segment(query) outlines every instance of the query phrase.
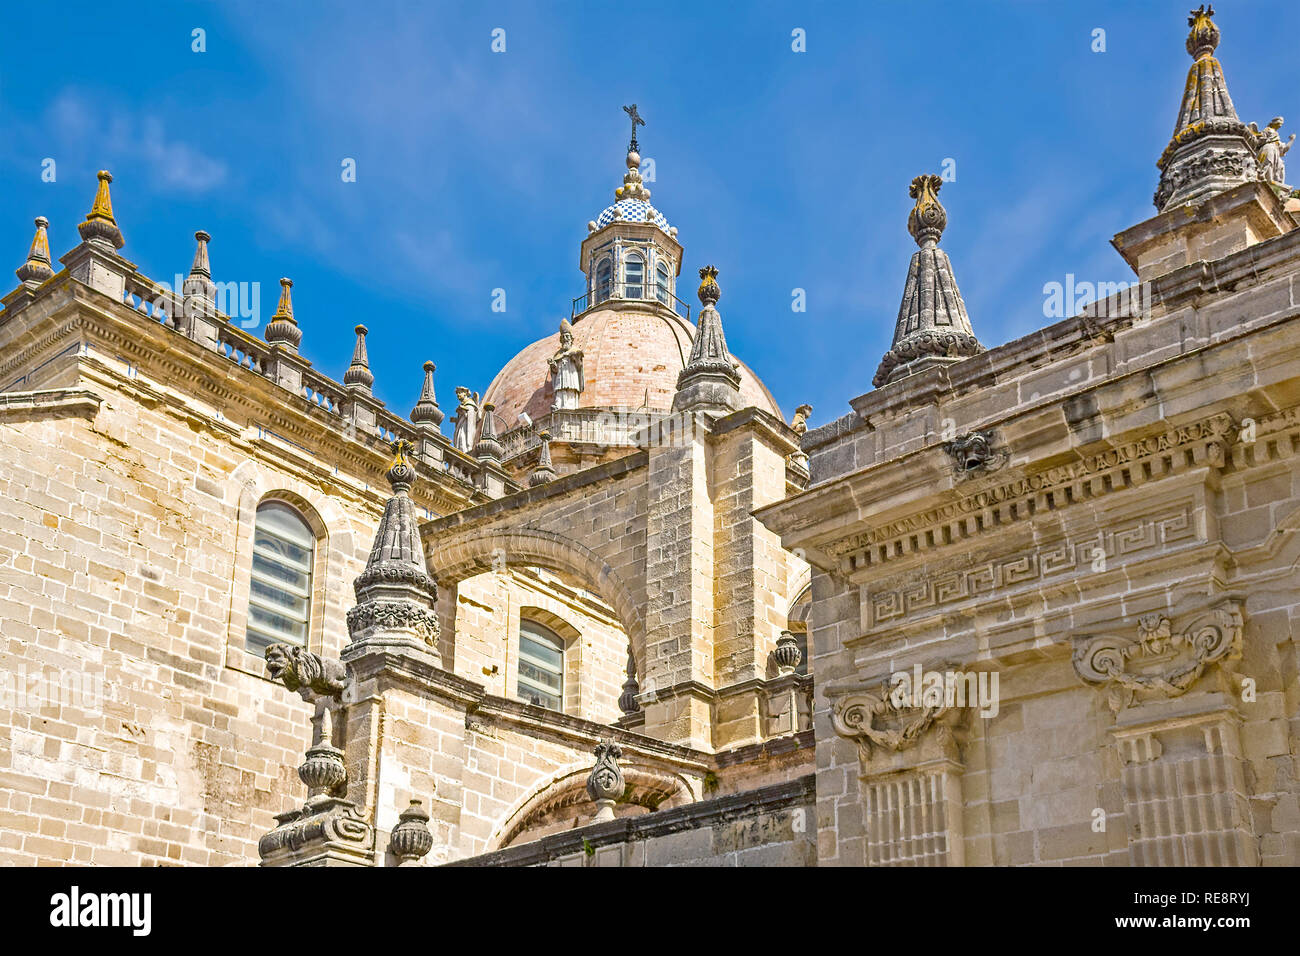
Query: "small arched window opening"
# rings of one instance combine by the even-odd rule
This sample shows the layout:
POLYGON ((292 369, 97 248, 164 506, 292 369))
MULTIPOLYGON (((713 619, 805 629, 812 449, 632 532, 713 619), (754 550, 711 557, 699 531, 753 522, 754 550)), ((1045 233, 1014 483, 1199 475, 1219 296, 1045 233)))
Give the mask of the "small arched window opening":
POLYGON ((637 299, 643 298, 644 294, 645 266, 643 258, 638 254, 632 253, 627 255, 624 261, 624 298, 637 299))
POLYGON ((661 261, 657 264, 656 271, 656 298, 661 302, 665 304, 669 304, 670 289, 669 291, 670 275, 669 265, 665 261, 661 261))
POLYGON ((246 638, 247 649, 260 656, 270 644, 283 643, 306 646, 310 623, 312 572, 315 554, 316 536, 299 512, 284 502, 272 500, 260 504, 256 513, 246 638))
POLYGON ((520 699, 557 711, 564 710, 565 641, 547 627, 525 618, 520 620, 520 643, 516 693, 520 699))
POLYGON ((612 291, 612 262, 608 257, 598 263, 595 275, 595 301, 598 303, 610 299, 612 291))

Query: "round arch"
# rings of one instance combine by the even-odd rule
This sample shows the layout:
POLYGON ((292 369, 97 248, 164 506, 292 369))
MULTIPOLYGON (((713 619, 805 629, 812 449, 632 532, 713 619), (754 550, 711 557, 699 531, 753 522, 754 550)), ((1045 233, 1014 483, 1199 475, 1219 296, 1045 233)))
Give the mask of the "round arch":
POLYGON ((465 536, 452 536, 431 542, 426 552, 428 570, 441 587, 450 588, 467 578, 499 568, 503 564, 537 565, 562 574, 571 574, 612 607, 627 634, 640 672, 644 674, 645 629, 641 602, 624 578, 597 553, 577 542, 557 533, 533 529, 496 529, 465 536))
MULTIPOLYGON (((523 833, 555 814, 592 803, 585 787, 592 768, 590 763, 566 767, 547 778, 527 792, 515 805, 494 832, 488 844, 488 851, 505 848, 510 845, 523 833)), ((633 763, 620 765, 627 789, 620 803, 637 805, 649 811, 674 807, 694 802, 698 799, 687 779, 681 775, 643 764, 633 763)))

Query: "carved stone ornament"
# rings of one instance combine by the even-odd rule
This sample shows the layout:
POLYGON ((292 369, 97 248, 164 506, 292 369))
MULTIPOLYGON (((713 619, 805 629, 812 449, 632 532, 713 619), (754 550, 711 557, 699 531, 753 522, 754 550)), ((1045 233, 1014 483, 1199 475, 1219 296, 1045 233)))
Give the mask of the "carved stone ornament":
POLYGON ((429 815, 422 807, 422 801, 412 799, 408 808, 399 815, 399 822, 390 833, 389 851, 400 860, 399 865, 412 865, 429 853, 433 845, 433 836, 428 826, 429 815))
POLYGON ((794 634, 789 631, 782 631, 772 652, 769 657, 780 675, 794 674, 802 660, 803 653, 794 634))
POLYGON ((401 602, 369 601, 351 608, 347 614, 348 630, 354 641, 362 634, 376 628, 387 630, 409 630, 430 646, 435 645, 440 632, 440 625, 435 613, 416 604, 401 602))
POLYGON ((995 471, 1005 463, 1008 457, 1006 453, 993 449, 994 435, 992 430, 971 432, 945 443, 943 448, 953 458, 956 471, 959 477, 968 477, 995 471))
POLYGON ((336 660, 323 658, 299 646, 280 643, 270 645, 264 652, 269 676, 282 684, 291 691, 296 691, 304 700, 313 701, 320 697, 341 699, 346 679, 346 671, 343 664, 336 660))
POLYGON ((865 759, 876 749, 899 752, 917 743, 935 723, 952 709, 944 698, 936 702, 924 701, 922 706, 913 706, 907 703, 899 704, 889 682, 884 681, 879 694, 851 694, 840 698, 833 703, 832 716, 834 728, 838 734, 856 740, 865 759))
POLYGON ((623 755, 620 746, 610 738, 599 743, 594 752, 598 759, 586 783, 586 789, 589 797, 597 804, 598 810, 595 817, 597 821, 614 819, 614 806, 617 799, 623 794, 626 787, 624 776, 616 760, 623 755))
POLYGON ((1108 688, 1110 705, 1115 712, 1142 700, 1178 697, 1187 692, 1212 664, 1240 657, 1244 619, 1240 600, 1230 599, 1218 604, 1192 621, 1185 629, 1174 631, 1170 619, 1160 614, 1141 616, 1136 639, 1106 635, 1076 638, 1072 662, 1083 681, 1108 688))
POLYGON ((371 840, 371 829, 352 802, 342 799, 328 798, 313 807, 276 815, 277 827, 259 839, 258 850, 265 865, 279 865, 279 859, 305 850, 317 850, 319 855, 359 864, 365 864, 371 840))

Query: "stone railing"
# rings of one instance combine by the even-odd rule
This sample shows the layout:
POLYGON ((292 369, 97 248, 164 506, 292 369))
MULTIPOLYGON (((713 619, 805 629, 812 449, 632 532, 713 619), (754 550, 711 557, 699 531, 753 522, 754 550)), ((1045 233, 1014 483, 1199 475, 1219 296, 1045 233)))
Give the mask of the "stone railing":
POLYGON ((450 440, 435 428, 420 428, 384 407, 382 402, 370 396, 356 395, 346 386, 318 372, 295 354, 278 350, 234 322, 217 308, 186 316, 183 296, 159 285, 136 271, 124 275, 123 303, 144 317, 206 346, 252 374, 259 375, 299 395, 313 405, 338 419, 340 429, 390 442, 400 438, 414 442, 416 457, 431 467, 466 485, 483 489, 483 466, 475 459, 455 449, 450 440))
POLYGON ((503 460, 508 461, 525 454, 538 446, 540 432, 545 431, 549 433, 553 442, 575 443, 599 447, 610 446, 637 447, 636 434, 670 416, 666 412, 641 409, 581 409, 556 409, 528 425, 517 426, 499 437, 504 449, 503 460))

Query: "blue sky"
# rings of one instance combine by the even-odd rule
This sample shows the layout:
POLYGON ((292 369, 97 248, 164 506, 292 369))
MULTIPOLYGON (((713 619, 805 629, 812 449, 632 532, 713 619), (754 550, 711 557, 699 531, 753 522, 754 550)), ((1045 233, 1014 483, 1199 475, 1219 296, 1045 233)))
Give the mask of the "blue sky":
MULTIPOLYGON (((48 216, 55 257, 70 249, 93 196, 97 168, 112 169, 115 213, 128 241, 123 253, 155 280, 189 271, 195 228, 210 231, 214 279, 261 283, 263 321, 273 310, 279 276, 292 276, 305 357, 338 379, 350 360, 353 324, 366 323, 377 395, 404 415, 417 399, 425 358, 436 361, 439 401, 449 409, 458 383, 481 391, 516 350, 552 331, 584 284, 576 263, 585 228, 620 184, 628 130, 622 104, 636 102, 649 124, 640 133, 643 156, 655 159, 654 202, 678 228, 686 251, 682 283, 693 302, 696 269, 718 265, 728 343, 765 381, 787 414, 806 400, 818 425, 847 412, 849 399, 864 392, 889 341, 913 244, 905 229, 910 179, 955 159, 956 179, 942 188, 950 224, 944 240, 980 341, 994 347, 1043 325, 1044 282, 1130 280, 1108 238, 1153 214, 1154 162, 1171 134, 1189 58, 1183 47, 1189 3, 778 3, 617 5, 606 3, 118 3, 70 1, 11 5, 0 41, 0 237, 13 268, 22 263, 35 215, 48 216), (492 289, 506 289, 507 312, 492 312, 492 289), (807 312, 791 312, 793 289, 806 289, 807 312), (342 182, 343 158, 356 159, 357 182, 342 182), (57 160, 56 182, 41 182, 44 158, 57 160), (491 52, 493 29, 505 29, 506 52, 491 52), (206 53, 191 50, 193 29, 206 30, 206 53), (806 52, 791 51, 793 29, 806 31, 806 52), (1095 28, 1105 29, 1106 52, 1091 51, 1095 28)), ((1245 121, 1295 115, 1282 136, 1300 126, 1300 67, 1282 28, 1295 20, 1290 3, 1218 3, 1219 53, 1237 109, 1245 121)))

